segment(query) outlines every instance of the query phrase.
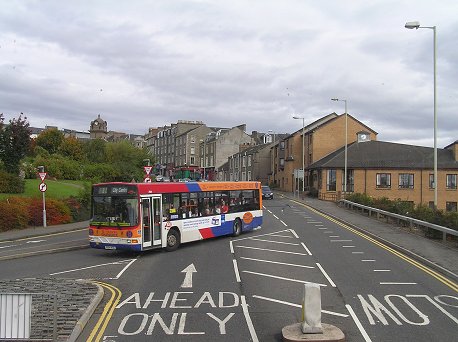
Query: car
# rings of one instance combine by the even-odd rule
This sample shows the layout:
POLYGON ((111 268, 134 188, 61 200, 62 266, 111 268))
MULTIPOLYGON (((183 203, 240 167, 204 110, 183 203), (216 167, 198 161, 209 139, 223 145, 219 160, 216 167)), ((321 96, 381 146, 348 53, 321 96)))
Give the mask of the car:
POLYGON ((262 186, 262 198, 265 199, 273 199, 273 193, 269 187, 270 186, 262 186))

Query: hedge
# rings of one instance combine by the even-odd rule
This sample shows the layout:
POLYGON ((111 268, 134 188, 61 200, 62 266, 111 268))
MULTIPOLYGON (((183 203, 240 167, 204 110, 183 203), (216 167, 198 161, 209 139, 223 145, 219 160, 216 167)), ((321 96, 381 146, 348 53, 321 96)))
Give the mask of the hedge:
POLYGON ((13 174, 8 173, 5 171, 0 170, 0 193, 23 193, 24 191, 25 185, 25 181, 21 178, 20 177, 13 174))

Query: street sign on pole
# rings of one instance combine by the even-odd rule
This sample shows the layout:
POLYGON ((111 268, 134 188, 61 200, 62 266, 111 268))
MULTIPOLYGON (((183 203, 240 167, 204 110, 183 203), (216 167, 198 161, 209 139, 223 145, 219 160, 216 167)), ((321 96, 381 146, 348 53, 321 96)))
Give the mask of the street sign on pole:
POLYGON ((148 176, 144 178, 144 182, 147 183, 151 183, 152 179, 151 181, 151 178, 148 176))
POLYGON ((42 192, 46 192, 47 188, 47 184, 45 183, 41 183, 39 186, 39 190, 42 192))
POLYGON ((147 176, 149 176, 153 167, 151 166, 144 166, 144 170, 147 176))
POLYGON ((43 182, 47 175, 47 172, 39 172, 38 174, 42 182, 43 182))

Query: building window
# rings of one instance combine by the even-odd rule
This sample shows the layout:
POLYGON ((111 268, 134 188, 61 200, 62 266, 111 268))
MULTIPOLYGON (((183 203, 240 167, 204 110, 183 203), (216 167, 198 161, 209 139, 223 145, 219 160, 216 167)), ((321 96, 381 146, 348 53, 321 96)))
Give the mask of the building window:
POLYGON ((240 180, 244 181, 245 179, 245 171, 243 171, 242 174, 242 179, 240 180))
POLYGON ((190 137, 190 142, 193 143, 195 142, 195 137, 196 136, 192 135, 190 137))
POLYGON ((190 152, 193 156, 195 153, 195 147, 191 147, 190 150, 190 152))
POLYGON ((204 164, 204 160, 202 157, 200 160, 200 166, 202 166, 203 168, 204 164))
MULTIPOLYGON (((347 187, 346 191, 349 192, 354 192, 354 170, 352 169, 347 169, 347 187)), ((344 182, 345 176, 345 170, 342 170, 342 191, 344 191, 345 181, 344 182)))
POLYGON ((431 209, 435 209, 434 201, 429 201, 428 203, 428 207, 431 209))
POLYGON ((281 168, 283 168, 285 163, 284 158, 280 158, 280 163, 279 163, 281 168))
POLYGON ((376 187, 379 188, 391 188, 391 174, 387 173, 379 173, 377 174, 376 175, 376 187))
POLYGON ((456 190, 457 188, 457 174, 447 174, 446 177, 446 188, 448 189, 452 189, 456 190))
POLYGON ((248 166, 251 166, 252 162, 252 155, 249 155, 248 158, 248 166))
POLYGON ((429 189, 434 189, 434 174, 429 174, 429 189))
POLYGON ((246 180, 251 181, 251 171, 248 171, 248 179, 246 180))
POLYGON ((196 157, 192 156, 190 158, 190 163, 191 165, 195 165, 195 158, 196 157))
POLYGON ((280 143, 280 149, 283 150, 285 149, 285 143, 286 142, 282 141, 280 143))
POLYGON ((246 156, 243 156, 242 159, 242 167, 245 167, 246 165, 246 156))
POLYGON ((404 189, 413 189, 414 187, 414 174, 399 174, 399 188, 404 189))
POLYGON ((334 169, 332 170, 328 170, 327 173, 327 191, 336 191, 336 170, 334 169))
POLYGON ((457 212, 457 202, 446 202, 446 211, 449 212, 457 212))

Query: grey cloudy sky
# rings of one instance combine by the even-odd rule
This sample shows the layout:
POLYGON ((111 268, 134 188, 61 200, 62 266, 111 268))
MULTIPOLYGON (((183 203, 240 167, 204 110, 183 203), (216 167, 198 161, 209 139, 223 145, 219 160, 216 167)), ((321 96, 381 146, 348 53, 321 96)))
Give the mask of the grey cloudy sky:
POLYGON ((26 1, 2 0, 0 8, 0 110, 8 120, 23 111, 32 126, 41 127, 48 125, 84 131, 98 114, 107 121, 109 130, 146 134, 148 127, 161 126, 180 120, 202 120, 209 126, 231 127, 246 122, 248 131, 292 132, 302 127, 302 121, 292 119, 293 114, 305 117, 307 123, 332 112, 344 113, 344 103, 329 101, 335 97, 347 99, 349 113, 378 132, 378 140, 433 146, 433 31, 428 29, 408 30, 403 27, 406 21, 419 20, 423 26, 437 26, 438 146, 443 147, 458 139, 458 1, 454 0, 373 0, 319 1, 291 0, 135 1, 26 1))

